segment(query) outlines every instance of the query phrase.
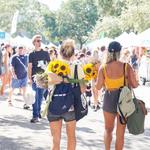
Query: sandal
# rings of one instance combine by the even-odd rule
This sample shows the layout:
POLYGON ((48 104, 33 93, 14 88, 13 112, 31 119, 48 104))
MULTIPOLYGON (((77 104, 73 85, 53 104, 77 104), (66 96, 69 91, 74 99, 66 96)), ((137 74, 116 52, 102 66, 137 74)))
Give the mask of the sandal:
POLYGON ((10 100, 8 100, 8 104, 11 106, 13 106, 12 101, 10 100))

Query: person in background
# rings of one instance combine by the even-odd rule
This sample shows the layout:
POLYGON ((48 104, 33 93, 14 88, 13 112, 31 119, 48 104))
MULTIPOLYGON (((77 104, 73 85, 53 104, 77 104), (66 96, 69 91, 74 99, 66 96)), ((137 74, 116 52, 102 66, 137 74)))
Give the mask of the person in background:
POLYGON ((3 71, 2 73, 3 61, 3 53, 2 52, 4 44, 3 42, 0 47, 0 90, 1 92, 2 82, 2 77, 3 71))
POLYGON ((34 51, 29 54, 29 60, 28 71, 28 75, 30 82, 31 84, 32 82, 32 88, 35 92, 35 103, 32 105, 33 109, 33 116, 31 120, 30 121, 31 123, 35 123, 39 121, 39 118, 41 118, 41 113, 40 115, 42 101, 43 97, 44 89, 37 87, 36 83, 34 81, 34 75, 40 73, 44 72, 50 60, 50 58, 48 52, 41 49, 41 43, 42 37, 40 35, 36 35, 32 38, 32 42, 35 48, 34 47, 34 51))
POLYGON ((82 53, 86 55, 87 50, 88 49, 84 48, 81 50, 81 54, 82 53))
POLYGON ((47 51, 48 53, 49 50, 50 49, 46 46, 45 45, 44 51, 47 51))
POLYGON ((57 59, 58 58, 58 54, 56 49, 53 45, 52 47, 50 47, 49 53, 51 61, 57 59))
POLYGON ((105 62, 104 61, 104 65, 101 66, 99 70, 97 79, 96 83, 96 87, 99 91, 104 86, 105 90, 103 102, 103 112, 105 124, 104 141, 106 150, 110 150, 112 139, 112 134, 114 129, 115 119, 117 119, 116 135, 115 150, 123 150, 124 142, 124 137, 125 129, 126 125, 122 125, 120 122, 118 113, 117 112, 117 104, 119 100, 120 87, 124 86, 124 78, 126 78, 127 85, 132 88, 136 88, 138 85, 134 72, 129 64, 125 64, 120 61, 120 52, 122 47, 121 47, 120 43, 114 41, 109 44, 105 62))
POLYGON ((124 63, 130 63, 130 51, 127 49, 123 49, 121 53, 120 61, 124 63))
MULTIPOLYGON (((94 103, 93 108, 95 112, 100 109, 100 104, 99 100, 100 96, 99 97, 99 92, 95 87, 95 85, 96 79, 92 79, 92 91, 94 103)), ((96 51, 95 49, 92 54, 91 61, 91 63, 95 65, 96 70, 98 71, 101 63, 100 60, 98 53, 97 49, 96 51)))
MULTIPOLYGON (((28 59, 26 54, 25 53, 25 48, 23 46, 19 46, 17 49, 17 53, 12 56, 10 64, 11 64, 10 69, 12 74, 12 78, 11 87, 9 93, 8 101, 11 106, 12 104, 12 96, 14 89, 19 88, 17 89, 21 89, 23 93, 23 98, 25 102, 25 97, 27 82, 27 71, 28 59)), ((28 109, 30 107, 25 103, 23 107, 24 109, 28 109)))
POLYGON ((97 48, 100 61, 103 62, 104 57, 106 50, 106 46, 102 45, 104 46, 102 46, 99 48, 100 47, 97 48))
POLYGON ((0 47, 0 78, 2 74, 2 66, 3 60, 2 47, 0 47))
POLYGON ((10 62, 12 54, 13 53, 11 45, 7 44, 4 46, 4 47, 2 59, 3 59, 2 62, 2 77, 1 75, 2 79, 2 85, 0 93, 0 95, 3 95, 5 90, 6 85, 7 85, 8 83, 10 88, 11 81, 11 77, 10 66, 10 62))
POLYGON ((137 80, 139 80, 138 72, 139 68, 139 60, 136 54, 134 49, 133 48, 132 53, 130 56, 130 63, 132 67, 135 72, 137 80))

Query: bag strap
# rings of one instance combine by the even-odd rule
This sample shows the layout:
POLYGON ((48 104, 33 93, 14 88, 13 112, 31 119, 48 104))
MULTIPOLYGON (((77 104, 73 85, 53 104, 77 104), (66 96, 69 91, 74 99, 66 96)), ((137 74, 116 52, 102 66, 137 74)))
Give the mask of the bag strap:
MULTIPOLYGON (((74 71, 74 79, 78 79, 78 65, 76 63, 74 71)), ((73 85, 78 86, 79 86, 79 83, 76 83, 73 85)))
MULTIPOLYGON (((124 125, 128 122, 127 121, 121 110, 119 103, 118 101, 118 108, 119 112, 120 116, 119 114, 119 119, 121 124, 124 125)), ((124 86, 126 86, 126 65, 128 64, 124 63, 123 67, 124 81, 124 86)), ((121 88, 120 91, 121 93, 121 88)))
POLYGON ((74 79, 78 79, 78 69, 77 71, 78 67, 79 66, 75 65, 74 74, 74 79))
POLYGON ((27 72, 27 69, 25 65, 23 63, 19 58, 18 56, 16 57, 17 59, 24 68, 27 72))
POLYGON ((121 124, 124 125, 128 122, 127 121, 120 108, 119 104, 118 103, 118 108, 119 112, 120 116, 119 114, 119 119, 121 124))

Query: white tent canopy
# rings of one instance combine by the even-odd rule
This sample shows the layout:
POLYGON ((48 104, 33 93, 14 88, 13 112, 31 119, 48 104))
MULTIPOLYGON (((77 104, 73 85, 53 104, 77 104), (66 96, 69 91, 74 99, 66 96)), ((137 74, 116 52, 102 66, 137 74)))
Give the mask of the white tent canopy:
POLYGON ((110 38, 104 37, 106 38, 98 39, 92 42, 87 44, 86 46, 91 49, 94 49, 98 47, 105 46, 106 46, 107 48, 108 44, 113 40, 110 38))
POLYGON ((139 34, 138 35, 139 40, 140 42, 139 46, 148 47, 150 47, 150 28, 146 30, 139 34))
POLYGON ((115 42, 116 41, 120 42, 123 47, 139 46, 137 45, 139 45, 139 41, 138 36, 134 33, 132 32, 128 34, 128 33, 125 32, 123 33, 119 36, 115 38, 115 42))
MULTIPOLYGON (((25 37, 17 36, 11 40, 11 42, 12 44, 17 46, 22 45, 26 47, 33 47, 32 41, 33 40, 29 38, 24 36, 25 37)), ((41 46, 43 49, 46 45, 42 43, 41 42, 41 46)))
POLYGON ((27 46, 28 47, 33 46, 32 43, 31 39, 30 39, 26 37, 16 36, 16 37, 11 39, 11 43, 14 45, 19 46, 20 45, 27 46))

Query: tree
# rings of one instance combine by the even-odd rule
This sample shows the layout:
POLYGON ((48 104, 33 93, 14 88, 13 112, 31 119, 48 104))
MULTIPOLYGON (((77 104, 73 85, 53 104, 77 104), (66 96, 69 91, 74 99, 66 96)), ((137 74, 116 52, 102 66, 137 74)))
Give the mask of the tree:
POLYGON ((113 38, 119 35, 120 35, 121 31, 122 33, 119 22, 119 18, 111 16, 107 17, 104 17, 102 21, 98 21, 91 35, 91 39, 96 39, 100 38, 100 35, 103 34, 104 34, 104 36, 108 37, 113 38))
POLYGON ((122 13, 122 11, 126 9, 127 5, 126 0, 97 0, 97 5, 99 12, 99 18, 96 24, 96 25, 93 30, 91 36, 90 34, 90 39, 96 39, 100 38, 101 33, 102 34, 108 37, 109 37, 113 38, 117 36, 122 32, 122 28, 120 26, 120 17, 122 13))
POLYGON ((150 8, 149 10, 150 1, 144 0, 127 0, 127 9, 123 11, 120 19, 121 25, 123 31, 132 32, 130 31, 137 32, 135 33, 141 32, 145 30, 150 27, 150 8))
POLYGON ((57 22, 58 30, 58 35, 63 38, 67 38, 68 37, 73 38, 79 42, 80 46, 81 49, 83 45, 88 39, 88 36, 92 29, 96 23, 97 18, 98 20, 97 8, 95 3, 94 0, 81 0, 83 1, 77 0, 70 0, 63 4, 58 14, 57 22))
POLYGON ((17 31, 15 34, 15 35, 19 34, 20 35, 28 35, 26 36, 31 37, 35 34, 39 33, 43 35, 43 37, 46 37, 45 32, 44 33, 45 29, 43 28, 44 20, 42 13, 48 9, 46 6, 39 5, 41 4, 38 1, 34 0, 9 0, 9 4, 6 0, 1 0, 0 11, 0 18, 1 22, 0 23, 1 29, 2 29, 7 32, 10 32, 12 19, 14 14, 17 11, 15 10, 19 10, 19 14, 17 26, 17 31))
POLYGON ((116 17, 121 15, 122 10, 126 8, 126 0, 95 0, 97 1, 97 5, 99 12, 99 13, 101 17, 110 16, 116 16, 116 17))

